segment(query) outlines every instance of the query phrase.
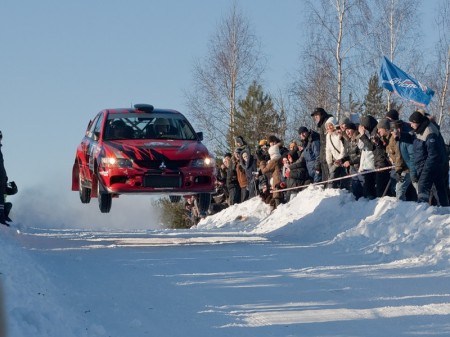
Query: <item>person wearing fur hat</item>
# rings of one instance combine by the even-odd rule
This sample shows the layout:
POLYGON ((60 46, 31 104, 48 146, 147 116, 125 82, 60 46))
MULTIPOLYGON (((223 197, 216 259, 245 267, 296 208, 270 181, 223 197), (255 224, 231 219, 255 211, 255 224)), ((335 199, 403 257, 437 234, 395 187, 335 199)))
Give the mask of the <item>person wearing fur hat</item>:
MULTIPOLYGON (((341 134, 336 128, 336 123, 333 117, 331 117, 324 123, 327 131, 326 138, 326 162, 328 166, 329 172, 329 179, 333 179, 343 177, 347 174, 342 164, 344 159, 346 155, 346 150, 343 143, 341 134)), ((345 183, 343 180, 328 183, 328 187, 335 188, 340 188, 344 187, 345 183)))
POLYGON ((327 113, 323 108, 319 107, 314 109, 314 110, 311 114, 316 124, 317 131, 320 137, 320 156, 319 161, 320 159, 321 179, 323 181, 328 180, 328 176, 329 174, 328 170, 328 166, 326 162, 326 154, 325 150, 326 144, 326 133, 325 122, 333 115, 327 113))
POLYGON ((418 180, 418 202, 429 202, 432 195, 433 184, 436 191, 439 206, 449 206, 449 201, 447 191, 445 175, 448 175, 448 169, 446 170, 448 159, 446 152, 445 144, 436 125, 420 111, 414 111, 409 118, 410 124, 415 134, 415 138, 413 144, 414 148, 415 162, 418 180))

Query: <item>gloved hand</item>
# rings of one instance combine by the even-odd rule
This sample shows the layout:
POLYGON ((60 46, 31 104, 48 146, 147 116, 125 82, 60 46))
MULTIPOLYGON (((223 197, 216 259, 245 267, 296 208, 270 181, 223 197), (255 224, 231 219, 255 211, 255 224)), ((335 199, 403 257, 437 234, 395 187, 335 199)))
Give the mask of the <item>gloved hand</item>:
POLYGON ((401 172, 396 172, 396 180, 399 182, 404 182, 405 178, 405 176, 403 176, 401 172))
POLYGON ((13 195, 17 193, 18 191, 18 189, 16 183, 13 181, 12 181, 8 183, 6 187, 6 194, 9 195, 13 195))

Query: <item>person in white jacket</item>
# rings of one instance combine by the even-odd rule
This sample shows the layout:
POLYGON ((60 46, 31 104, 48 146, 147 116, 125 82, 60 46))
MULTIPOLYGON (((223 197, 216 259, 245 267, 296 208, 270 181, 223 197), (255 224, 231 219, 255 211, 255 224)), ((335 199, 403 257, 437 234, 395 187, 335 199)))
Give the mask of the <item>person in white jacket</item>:
MULTIPOLYGON (((342 140, 342 136, 340 132, 336 129, 334 117, 330 117, 325 123, 325 127, 327 132, 326 137, 326 160, 329 170, 329 179, 339 178, 345 176, 347 172, 343 166, 343 160, 346 155, 346 149, 342 140)), ((342 179, 338 181, 330 182, 327 187, 336 188, 341 188, 345 187, 345 183, 342 179)))

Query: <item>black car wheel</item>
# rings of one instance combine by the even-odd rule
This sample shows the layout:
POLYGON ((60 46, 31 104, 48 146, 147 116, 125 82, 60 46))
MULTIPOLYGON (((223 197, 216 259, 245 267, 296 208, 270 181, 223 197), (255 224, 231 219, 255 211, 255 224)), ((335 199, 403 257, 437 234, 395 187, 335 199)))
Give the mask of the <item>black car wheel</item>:
POLYGON ((99 206, 101 213, 109 213, 111 208, 112 202, 112 194, 105 192, 103 192, 101 188, 100 189, 101 183, 97 178, 97 190, 99 206))
POLYGON ((86 204, 90 202, 91 198, 91 189, 83 186, 82 183, 81 175, 79 173, 79 193, 80 199, 83 204, 86 204))

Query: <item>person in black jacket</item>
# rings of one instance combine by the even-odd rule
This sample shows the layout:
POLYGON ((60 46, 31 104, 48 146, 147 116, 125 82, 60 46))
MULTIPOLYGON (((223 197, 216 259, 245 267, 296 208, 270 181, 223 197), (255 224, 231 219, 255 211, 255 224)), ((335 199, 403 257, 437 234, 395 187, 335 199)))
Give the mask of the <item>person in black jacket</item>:
POLYGON ((449 201, 445 184, 445 175, 449 175, 446 163, 448 159, 446 152, 445 145, 438 129, 424 114, 418 111, 414 111, 410 116, 409 120, 416 136, 413 143, 416 168, 418 179, 418 202, 429 202, 433 185, 436 189, 439 206, 449 206, 449 201))
POLYGON ((317 131, 320 137, 320 159, 321 177, 322 181, 325 181, 329 179, 329 172, 328 165, 326 161, 326 136, 327 132, 325 128, 325 123, 329 118, 334 116, 328 114, 323 108, 319 107, 315 108, 311 115, 316 123, 317 131))
POLYGON ((343 167, 347 170, 347 174, 356 176, 351 178, 350 186, 349 186, 352 193, 355 196, 356 200, 363 196, 363 186, 364 180, 362 175, 354 175, 359 171, 359 167, 361 156, 361 151, 358 145, 359 135, 357 132, 357 126, 353 123, 350 122, 345 125, 345 133, 347 137, 343 139, 346 150, 346 156, 343 160, 343 167))
POLYGON ((235 150, 235 155, 225 161, 224 162, 227 167, 227 177, 226 184, 228 191, 229 195, 229 199, 228 203, 230 206, 235 204, 240 203, 241 197, 241 191, 238 179, 237 171, 240 164, 237 158, 236 153, 240 154, 238 149, 237 152, 235 150))
POLYGON ((321 173, 321 169, 320 156, 321 150, 320 137, 318 133, 314 131, 310 130, 303 126, 301 126, 298 130, 299 137, 302 142, 303 150, 303 155, 305 160, 309 175, 314 183, 322 182, 321 173))
POLYGON ((0 130, 0 223, 6 226, 10 226, 7 222, 7 216, 5 212, 5 197, 8 179, 4 165, 3 155, 1 151, 1 149, 2 143, 1 145, 2 137, 2 133, 0 130))
POLYGON ((270 156, 268 153, 269 145, 270 147, 268 140, 264 139, 260 140, 256 150, 255 153, 258 163, 262 161, 268 161, 270 160, 270 156))
MULTIPOLYGON (((287 188, 291 188, 299 186, 304 186, 309 184, 312 182, 312 178, 309 176, 306 162, 304 156, 304 151, 300 155, 295 151, 291 151, 288 155, 288 159, 290 163, 288 171, 288 176, 286 182, 287 188)), ((287 191, 286 196, 287 201, 290 201, 299 191, 299 189, 295 189, 287 191)))

